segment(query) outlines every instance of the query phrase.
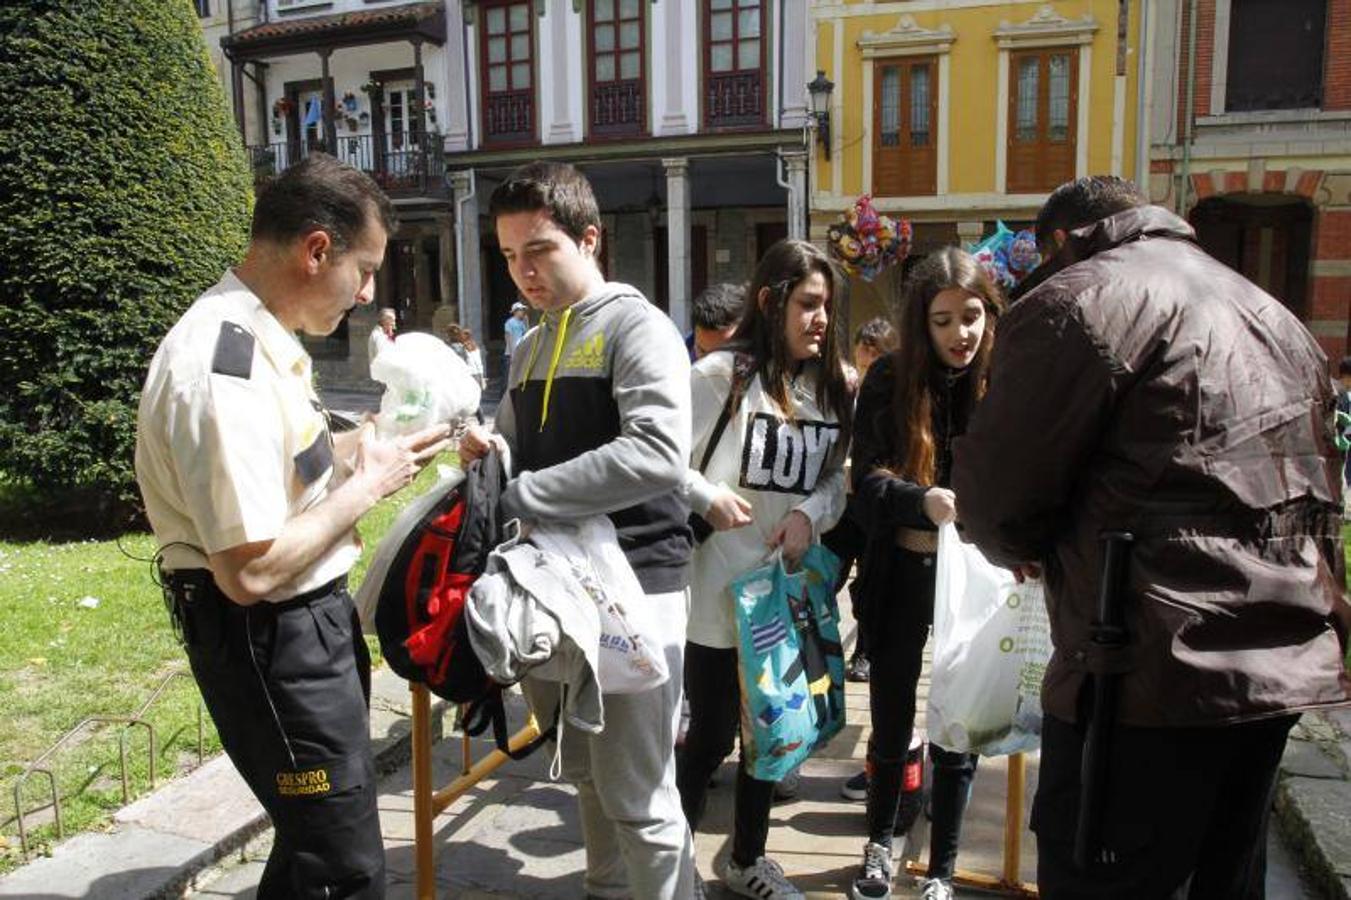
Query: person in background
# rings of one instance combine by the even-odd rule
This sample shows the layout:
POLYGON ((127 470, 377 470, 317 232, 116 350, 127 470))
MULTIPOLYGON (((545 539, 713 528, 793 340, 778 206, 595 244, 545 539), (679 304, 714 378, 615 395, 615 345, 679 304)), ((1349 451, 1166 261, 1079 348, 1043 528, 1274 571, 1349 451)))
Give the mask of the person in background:
MULTIPOLYGON (((805 241, 785 240, 772 245, 758 265, 749 288, 743 317, 731 341, 696 363, 691 380, 694 438, 687 484, 692 508, 716 530, 695 551, 686 661, 686 688, 692 717, 678 761, 677 783, 689 826, 696 831, 703 815, 710 776, 731 752, 737 735, 741 708, 732 581, 763 563, 768 551, 778 548, 789 565, 798 561, 816 537, 833 525, 844 509, 844 460, 853 400, 845 374, 836 318, 845 290, 842 276, 820 249, 805 241), (750 369, 744 390, 720 433, 713 436, 732 389, 738 357, 750 360, 750 369), (752 441, 752 433, 771 435, 771 439, 752 441), (695 468, 707 453, 707 468, 695 468)), ((764 852, 775 783, 752 778, 742 765, 736 775, 734 836, 731 851, 719 875, 732 892, 761 900, 784 900, 803 896, 764 852)))
MULTIPOLYGON (((937 528, 956 519, 956 497, 950 487, 953 443, 986 390, 988 366, 1003 298, 971 253, 948 247, 921 259, 905 281, 898 307, 900 347, 873 363, 860 391, 855 420, 852 473, 855 517, 869 537, 861 562, 857 588, 871 651, 870 704, 872 731, 868 749, 867 836, 863 864, 851 887, 852 900, 882 900, 891 896, 893 835, 916 712, 916 694, 934 610, 937 528)), ((949 900, 962 820, 977 762, 975 754, 953 752, 929 743, 934 772, 928 870, 921 894, 923 900, 949 900)))
POLYGON ((529 329, 528 305, 521 301, 512 303, 509 316, 504 324, 504 353, 506 365, 509 370, 513 356, 518 345, 529 329))
POLYGON ((893 352, 897 347, 898 343, 896 331, 892 323, 884 317, 875 317, 859 327, 855 333, 853 345, 853 360, 860 382, 865 378, 869 369, 876 360, 893 352))
POLYGON ((1326 358, 1314 337, 1283 304, 1198 247, 1192 227, 1119 176, 1090 176, 1054 190, 1037 216, 1036 236, 1046 261, 1017 289, 992 360, 989 390, 955 447, 953 482, 966 535, 993 564, 1044 575, 1053 651, 1042 684, 1043 726, 1039 782, 1031 812, 1042 898, 1217 898, 1253 900, 1264 896, 1268 821, 1287 735, 1302 712, 1347 704, 1345 552, 1341 540, 1340 466, 1332 428, 1336 399, 1326 358), (1108 729, 1101 829, 1084 868, 1075 859, 1085 734, 1099 715, 1108 729), (1131 532, 1117 592, 1126 645, 1104 645, 1094 625, 1104 562, 1104 532, 1131 532), (1114 679, 1115 710, 1094 709, 1095 688, 1103 677, 1114 679))
POLYGON ((486 381, 481 350, 476 343, 469 328, 453 323, 447 327, 448 343, 452 350, 462 359, 466 362, 472 376, 482 390, 486 385, 486 381))
POLYGON ((1339 371, 1340 390, 1338 394, 1337 409, 1338 416, 1337 427, 1339 442, 1339 448, 1345 456, 1343 467, 1343 518, 1351 522, 1351 452, 1347 451, 1351 443, 1351 356, 1344 356, 1340 362, 1339 371))
POLYGON ((746 296, 744 284, 717 283, 704 290, 694 299, 691 310, 693 329, 685 339, 691 362, 695 361, 723 345, 732 337, 742 316, 746 296))
MULTIPOLYGON (((875 317, 862 325, 855 332, 853 344, 853 360, 857 383, 862 384, 869 369, 877 359, 894 351, 898 345, 893 324, 883 317, 875 317)), ((866 537, 847 508, 842 520, 823 540, 841 559, 841 586, 848 577, 857 558, 863 553, 866 537)), ((870 670, 866 632, 861 626, 861 610, 851 584, 850 593, 854 619, 857 624, 855 647, 846 669, 846 679, 856 682, 868 682, 870 670)), ((855 785, 858 776, 847 783, 842 793, 847 799, 863 799, 866 791, 866 773, 863 784, 855 785), (848 789, 853 784, 859 789, 853 792, 848 789)))
POLYGON ((394 309, 389 307, 382 307, 379 312, 377 323, 370 333, 368 340, 368 363, 373 362, 380 352, 393 344, 396 331, 396 314, 394 309))

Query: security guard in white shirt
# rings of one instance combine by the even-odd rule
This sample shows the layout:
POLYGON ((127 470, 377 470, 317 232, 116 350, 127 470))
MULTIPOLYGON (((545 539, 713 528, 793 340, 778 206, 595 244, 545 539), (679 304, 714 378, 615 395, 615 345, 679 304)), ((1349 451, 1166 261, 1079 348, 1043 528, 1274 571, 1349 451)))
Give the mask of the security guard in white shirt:
POLYGON ((411 482, 420 467, 447 446, 450 430, 443 425, 393 441, 377 441, 369 427, 333 437, 313 389, 310 362, 294 332, 326 336, 356 303, 369 303, 389 232, 396 226, 391 203, 368 176, 327 156, 313 155, 285 173, 258 196, 247 258, 197 300, 165 337, 151 363, 138 410, 136 472, 156 539, 168 602, 186 647, 191 667, 226 751, 274 822, 276 838, 258 890, 258 898, 383 898, 385 874, 368 725, 369 659, 346 586, 346 575, 360 553, 354 523, 379 500, 411 482))

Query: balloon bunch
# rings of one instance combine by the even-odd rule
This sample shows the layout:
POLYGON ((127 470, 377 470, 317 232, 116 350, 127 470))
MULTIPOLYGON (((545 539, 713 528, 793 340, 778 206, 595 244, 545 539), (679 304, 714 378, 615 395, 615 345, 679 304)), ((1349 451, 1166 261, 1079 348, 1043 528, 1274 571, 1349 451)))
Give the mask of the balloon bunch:
POLYGON ((850 275, 858 275, 867 281, 872 281, 881 271, 905 258, 911 250, 913 232, 910 223, 903 219, 897 221, 876 212, 869 195, 862 195, 851 209, 827 229, 828 245, 831 254, 850 275))
POLYGON ((1006 290, 1010 289, 1040 264, 1041 259, 1033 231, 1023 230, 1014 233, 1000 220, 994 234, 971 247, 970 251, 994 282, 1006 290))

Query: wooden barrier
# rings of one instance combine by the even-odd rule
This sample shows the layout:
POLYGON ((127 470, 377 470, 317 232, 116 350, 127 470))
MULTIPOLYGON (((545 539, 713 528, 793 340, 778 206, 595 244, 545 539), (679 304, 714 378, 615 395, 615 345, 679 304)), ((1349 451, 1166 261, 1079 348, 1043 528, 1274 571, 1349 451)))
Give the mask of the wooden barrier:
MULTIPOLYGON (((441 790, 433 790, 431 758, 431 696, 425 685, 411 684, 412 706, 412 744, 416 877, 416 900, 435 900, 435 849, 433 843, 433 823, 435 818, 457 799, 509 760, 510 756, 498 749, 493 750, 481 760, 473 762, 468 734, 463 737, 461 774, 441 790)), ((520 749, 538 737, 540 732, 535 717, 531 715, 523 728, 509 739, 508 745, 513 752, 520 749)))
MULTIPOLYGON (((1014 896, 1035 898, 1039 896, 1037 885, 1021 881, 1020 864, 1023 807, 1026 784, 1025 758, 1021 752, 1008 756, 1008 774, 1003 847, 1003 869, 1000 877, 960 870, 954 871, 953 884, 1014 896)), ((927 874, 927 867, 913 861, 906 864, 908 874, 922 876, 927 874)))

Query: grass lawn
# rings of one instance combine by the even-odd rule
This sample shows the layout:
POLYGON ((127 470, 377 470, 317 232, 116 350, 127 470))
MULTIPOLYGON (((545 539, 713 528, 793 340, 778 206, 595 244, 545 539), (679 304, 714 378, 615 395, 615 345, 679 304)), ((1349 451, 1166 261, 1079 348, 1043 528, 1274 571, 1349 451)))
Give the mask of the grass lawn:
MULTIPOLYGON (((125 534, 117 541, 0 543, 0 713, 0 873, 22 863, 14 805, 14 784, 26 766, 84 717, 100 715, 129 716, 139 709, 169 671, 187 671, 186 659, 173 634, 148 560, 156 548, 149 534, 125 534)), ((50 761, 59 786, 65 835, 101 827, 123 803, 118 750, 119 727, 99 725, 75 735, 50 761)), ((156 729, 157 784, 196 765, 196 715, 198 692, 191 679, 176 678, 145 715, 156 729)), ((374 548, 403 505, 436 481, 434 469, 427 469, 412 489, 381 502, 363 521, 360 530, 367 546, 352 575, 358 585, 374 548)), ((45 779, 38 775, 24 782, 24 809, 30 844, 46 845, 56 836, 50 809, 26 813, 51 802, 45 779)), ((149 789, 148 742, 144 728, 128 731, 130 781, 133 798, 149 789)), ((207 755, 221 749, 209 718, 203 715, 207 755)))

